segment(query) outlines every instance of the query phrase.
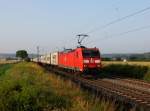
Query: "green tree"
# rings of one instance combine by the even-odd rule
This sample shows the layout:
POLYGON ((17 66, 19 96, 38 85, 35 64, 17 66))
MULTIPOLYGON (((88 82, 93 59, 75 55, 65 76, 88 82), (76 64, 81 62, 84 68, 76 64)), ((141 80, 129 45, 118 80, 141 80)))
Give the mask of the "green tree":
POLYGON ((28 54, 26 50, 18 50, 16 53, 16 57, 23 59, 24 59, 28 58, 28 54))

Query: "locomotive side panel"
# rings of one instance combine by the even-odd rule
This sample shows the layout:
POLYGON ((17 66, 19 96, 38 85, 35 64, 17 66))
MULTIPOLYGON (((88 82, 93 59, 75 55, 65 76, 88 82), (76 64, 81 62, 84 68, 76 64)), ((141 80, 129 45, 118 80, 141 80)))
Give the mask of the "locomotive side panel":
POLYGON ((68 69, 74 69, 74 60, 73 53, 66 52, 62 52, 60 53, 59 54, 59 67, 62 67, 68 69))
POLYGON ((65 54, 61 52, 60 51, 58 58, 58 63, 59 67, 65 67, 65 66, 66 62, 65 64, 66 59, 65 54))
POLYGON ((66 53, 66 57, 67 55, 66 60, 66 65, 69 69, 73 69, 74 71, 74 52, 68 52, 70 53, 66 53))
POLYGON ((79 48, 75 50, 77 51, 74 52, 74 59, 75 69, 79 71, 83 71, 83 63, 82 50, 79 48))
POLYGON ((74 51, 67 52, 63 52, 59 53, 59 66, 62 67, 70 69, 77 71, 82 71, 83 69, 83 65, 81 51, 79 50, 72 50, 74 51))
POLYGON ((73 69, 74 65, 73 66, 74 62, 73 59, 74 61, 73 57, 74 58, 72 55, 74 54, 70 53, 66 52, 68 53, 64 52, 66 53, 62 52, 60 53, 59 54, 59 67, 61 67, 69 69, 73 69))

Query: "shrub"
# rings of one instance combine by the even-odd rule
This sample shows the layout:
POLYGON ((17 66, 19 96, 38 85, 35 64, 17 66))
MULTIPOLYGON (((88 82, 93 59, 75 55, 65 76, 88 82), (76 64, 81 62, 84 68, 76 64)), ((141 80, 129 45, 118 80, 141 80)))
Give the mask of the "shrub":
POLYGON ((144 80, 145 80, 150 82, 150 68, 146 74, 145 73, 144 80))
POLYGON ((119 64, 110 64, 112 65, 108 65, 103 68, 103 72, 109 74, 116 76, 128 77, 142 79, 147 72, 148 71, 148 67, 146 66, 131 65, 125 64, 127 65, 119 64))

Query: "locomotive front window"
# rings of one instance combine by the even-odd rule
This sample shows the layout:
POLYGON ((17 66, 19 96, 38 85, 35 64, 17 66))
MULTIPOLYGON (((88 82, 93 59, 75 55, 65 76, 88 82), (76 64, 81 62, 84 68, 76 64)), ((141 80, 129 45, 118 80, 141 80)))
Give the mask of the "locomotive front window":
POLYGON ((82 56, 86 58, 87 57, 92 57, 92 58, 96 57, 100 57, 100 54, 98 50, 83 50, 82 54, 84 55, 82 56))

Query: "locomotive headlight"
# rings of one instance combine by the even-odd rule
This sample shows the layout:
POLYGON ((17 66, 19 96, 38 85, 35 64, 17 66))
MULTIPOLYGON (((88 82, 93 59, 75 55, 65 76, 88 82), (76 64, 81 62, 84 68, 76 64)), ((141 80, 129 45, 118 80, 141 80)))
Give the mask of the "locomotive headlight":
POLYGON ((83 63, 89 63, 89 60, 83 60, 83 63))
POLYGON ((102 61, 98 60, 95 60, 95 63, 100 63, 102 61))

